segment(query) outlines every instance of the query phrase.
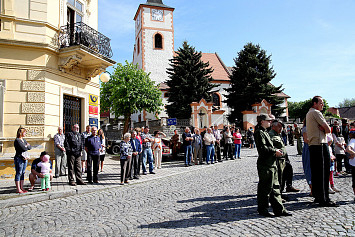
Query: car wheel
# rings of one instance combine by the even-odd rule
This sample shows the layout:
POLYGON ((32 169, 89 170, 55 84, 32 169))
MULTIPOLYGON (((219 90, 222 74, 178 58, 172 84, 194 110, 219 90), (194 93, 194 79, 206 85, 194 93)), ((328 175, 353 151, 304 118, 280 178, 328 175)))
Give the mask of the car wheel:
POLYGON ((112 148, 112 152, 114 155, 118 155, 120 152, 120 147, 117 143, 116 145, 113 145, 112 148))

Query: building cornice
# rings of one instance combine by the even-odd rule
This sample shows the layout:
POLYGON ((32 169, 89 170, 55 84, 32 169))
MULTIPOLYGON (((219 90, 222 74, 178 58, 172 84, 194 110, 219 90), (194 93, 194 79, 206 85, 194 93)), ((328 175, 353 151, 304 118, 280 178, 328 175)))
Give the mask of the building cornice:
POLYGON ((53 45, 48 44, 44 43, 39 43, 27 41, 23 41, 6 39, 0 39, 0 45, 18 46, 22 47, 31 48, 36 48, 50 50, 50 51, 59 52, 59 48, 53 45))
POLYGON ((87 84, 87 85, 99 88, 99 83, 95 83, 91 81, 88 81, 86 78, 75 76, 72 75, 55 69, 43 66, 23 65, 22 63, 21 65, 17 64, 10 64, 0 63, 0 69, 3 68, 10 69, 29 70, 38 70, 43 71, 62 77, 78 82, 87 84))
POLYGON ((0 19, 4 19, 14 21, 21 22, 30 23, 38 25, 41 25, 49 28, 55 31, 58 31, 59 33, 60 29, 59 26, 57 27, 47 22, 41 21, 32 20, 24 18, 20 18, 18 17, 12 16, 1 14, 0 15, 0 19))

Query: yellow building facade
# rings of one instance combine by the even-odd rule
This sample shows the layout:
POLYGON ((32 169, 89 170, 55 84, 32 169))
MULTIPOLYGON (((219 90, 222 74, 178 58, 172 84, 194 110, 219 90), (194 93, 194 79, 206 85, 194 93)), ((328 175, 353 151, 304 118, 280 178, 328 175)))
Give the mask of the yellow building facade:
POLYGON ((32 159, 38 157, 39 153, 45 150, 53 157, 54 153, 53 137, 57 132, 58 125, 64 127, 65 131, 69 131, 72 124, 78 123, 82 132, 90 121, 97 124, 99 114, 99 75, 116 62, 110 59, 112 55, 110 44, 110 39, 98 32, 98 0, 0 0, 0 179, 12 177, 13 170, 12 165, 15 152, 13 145, 17 130, 21 125, 27 129, 26 139, 33 147, 30 153, 32 159), (95 101, 94 106, 88 103, 95 101))

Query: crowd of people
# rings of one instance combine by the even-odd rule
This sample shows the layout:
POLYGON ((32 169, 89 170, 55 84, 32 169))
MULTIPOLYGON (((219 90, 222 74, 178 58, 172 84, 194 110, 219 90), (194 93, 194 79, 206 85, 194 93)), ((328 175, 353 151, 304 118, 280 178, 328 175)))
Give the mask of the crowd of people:
MULTIPOLYGON (((353 189, 355 195, 355 128, 354 123, 348 124, 348 120, 335 121, 330 127, 321 112, 324 105, 321 96, 315 96, 312 100, 312 106, 309 110, 301 128, 296 123, 292 126, 287 126, 281 121, 269 114, 260 114, 257 118, 257 124, 254 132, 253 128, 249 128, 243 138, 239 128, 225 126, 222 131, 217 124, 211 127, 202 129, 186 127, 180 137, 177 129, 170 140, 174 158, 177 158, 181 141, 183 150, 185 166, 211 164, 225 160, 241 159, 241 148, 244 140, 248 141, 250 149, 257 148, 258 154, 257 166, 259 181, 257 192, 258 213, 263 216, 272 216, 268 210, 270 203, 276 216, 288 216, 293 215, 285 210, 283 203, 288 199, 282 192, 299 192, 292 185, 293 169, 286 150, 287 142, 292 146, 295 138, 297 145, 297 153, 302 156, 302 162, 306 180, 310 188, 310 196, 314 197, 314 202, 323 207, 337 207, 338 203, 330 201, 329 194, 341 191, 335 186, 334 177, 352 174, 353 180, 353 189)), ((41 190, 48 191, 50 187, 50 181, 60 176, 68 176, 69 185, 85 185, 99 182, 99 170, 103 171, 106 149, 104 131, 87 125, 85 133, 79 133, 79 125, 75 124, 70 132, 63 134, 63 129, 59 127, 58 132, 54 137, 55 167, 53 175, 52 164, 47 153, 43 151, 40 156, 32 162, 29 179, 32 186, 27 191, 33 190, 36 180, 41 179, 41 190), (85 171, 87 174, 85 183, 82 175, 85 171)), ((155 174, 155 169, 162 169, 162 159, 163 143, 162 138, 166 138, 166 133, 155 131, 151 134, 148 126, 123 134, 123 140, 120 144, 121 184, 125 184, 134 179, 139 179, 140 175, 155 174)), ((15 178, 16 192, 21 193, 26 193, 24 186, 24 175, 29 157, 28 152, 32 147, 25 139, 26 133, 26 128, 19 128, 14 144, 16 152, 14 159, 16 172, 15 178)))
MULTIPOLYGON (((297 149, 298 155, 302 155, 302 163, 306 179, 311 191, 310 196, 314 197, 314 202, 321 207, 337 207, 338 204, 330 200, 329 195, 341 191, 335 187, 334 176, 339 176, 352 174, 352 187, 355 194, 355 152, 355 127, 354 123, 348 124, 347 120, 343 119, 340 127, 339 121, 335 121, 331 128, 328 124, 321 112, 324 105, 322 97, 316 95, 312 100, 312 104, 303 123, 302 130, 296 123, 293 130, 291 126, 286 126, 280 121, 274 119, 272 115, 264 114, 260 114, 257 118, 258 124, 255 129, 255 141, 259 156, 257 163, 259 181, 257 194, 258 206, 258 211, 260 215, 268 217, 272 216, 268 210, 269 202, 273 209, 275 216, 288 216, 292 215, 283 207, 282 192, 286 183, 287 187, 287 180, 292 180, 292 166, 288 158, 286 149, 284 149, 287 144, 287 138, 290 145, 293 145, 293 137, 297 142, 297 149), (343 171, 343 163, 344 161, 345 171, 343 171)), ((290 185, 288 191, 299 191, 290 185)))

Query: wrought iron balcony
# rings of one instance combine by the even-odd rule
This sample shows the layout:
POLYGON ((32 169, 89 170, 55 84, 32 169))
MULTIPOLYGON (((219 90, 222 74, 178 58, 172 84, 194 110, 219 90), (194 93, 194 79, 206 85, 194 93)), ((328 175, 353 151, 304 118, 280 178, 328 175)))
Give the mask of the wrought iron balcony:
POLYGON ((106 57, 111 58, 113 54, 110 44, 110 39, 94 29, 82 22, 77 23, 68 25, 61 27, 61 31, 59 36, 59 40, 60 48, 64 48, 77 45, 83 45, 92 50, 106 57))

